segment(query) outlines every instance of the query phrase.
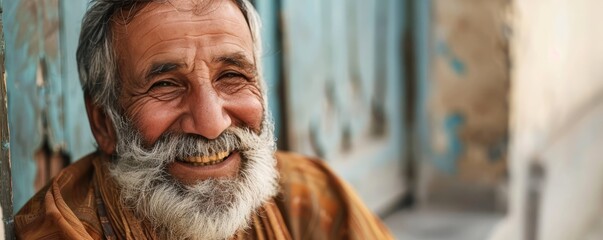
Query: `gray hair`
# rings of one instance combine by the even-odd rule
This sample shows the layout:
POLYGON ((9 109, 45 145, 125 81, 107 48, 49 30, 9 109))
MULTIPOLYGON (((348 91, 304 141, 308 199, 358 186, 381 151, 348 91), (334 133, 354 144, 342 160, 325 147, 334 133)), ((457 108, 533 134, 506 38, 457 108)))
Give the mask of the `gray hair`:
MULTIPOLYGON (((118 107, 118 99, 121 87, 121 83, 115 50, 112 41, 111 23, 113 15, 118 11, 128 11, 128 17, 132 17, 133 13, 151 2, 166 2, 166 0, 91 0, 89 7, 83 19, 79 43, 76 56, 81 85, 85 95, 91 98, 94 103, 104 107, 107 110, 120 111, 121 107, 118 107)), ((243 14, 250 29, 253 41, 254 51, 254 59, 258 74, 258 80, 263 97, 264 110, 266 114, 266 90, 265 83, 261 74, 262 70, 260 57, 261 51, 261 40, 260 31, 261 23, 258 14, 252 5, 248 0, 231 0, 235 2, 243 14)))

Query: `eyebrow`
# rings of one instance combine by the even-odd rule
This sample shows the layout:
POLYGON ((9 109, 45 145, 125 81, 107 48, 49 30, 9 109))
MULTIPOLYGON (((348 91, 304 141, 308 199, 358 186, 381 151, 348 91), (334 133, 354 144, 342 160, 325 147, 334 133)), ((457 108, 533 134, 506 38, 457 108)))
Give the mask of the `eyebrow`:
POLYGON ((179 68, 183 67, 184 65, 180 63, 168 62, 160 62, 158 63, 153 63, 149 69, 149 70, 145 76, 145 81, 148 82, 155 77, 168 72, 174 71, 179 68))
POLYGON ((239 53, 233 53, 215 57, 213 60, 214 63, 221 63, 225 65, 234 66, 245 70, 250 72, 254 74, 256 73, 256 69, 255 64, 251 63, 243 53, 237 52, 239 53))
MULTIPOLYGON (((255 65, 248 60, 246 56, 242 52, 227 54, 215 57, 211 61, 215 63, 220 63, 229 66, 234 66, 240 68, 249 72, 254 75, 256 74, 256 69, 255 65)), ((149 82, 155 77, 165 73, 174 71, 180 68, 185 67, 185 64, 181 63, 171 62, 156 62, 158 63, 153 63, 145 75, 145 82, 149 82)))

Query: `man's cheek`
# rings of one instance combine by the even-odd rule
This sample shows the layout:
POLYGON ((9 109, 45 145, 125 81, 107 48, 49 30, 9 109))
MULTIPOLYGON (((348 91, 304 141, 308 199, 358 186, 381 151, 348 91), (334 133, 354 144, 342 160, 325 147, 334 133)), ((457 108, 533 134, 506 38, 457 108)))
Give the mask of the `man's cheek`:
POLYGON ((260 94, 248 94, 243 97, 235 98, 230 99, 229 104, 228 103, 230 112, 236 120, 237 119, 242 122, 237 125, 243 125, 252 129, 259 132, 263 119, 264 111, 263 100, 260 94))
POLYGON ((153 144, 163 133, 167 132, 171 125, 176 121, 178 113, 175 109, 171 108, 166 108, 159 106, 149 105, 145 105, 147 106, 138 107, 135 112, 131 115, 132 122, 136 130, 138 130, 143 137, 146 144, 153 144))

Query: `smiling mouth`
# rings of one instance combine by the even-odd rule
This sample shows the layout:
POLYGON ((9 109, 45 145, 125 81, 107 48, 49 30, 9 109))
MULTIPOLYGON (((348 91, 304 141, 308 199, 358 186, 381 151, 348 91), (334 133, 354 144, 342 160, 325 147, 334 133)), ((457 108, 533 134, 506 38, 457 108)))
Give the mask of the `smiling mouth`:
POLYGON ((206 166, 218 164, 222 162, 226 159, 231 155, 231 152, 220 152, 216 154, 208 156, 195 156, 182 159, 178 159, 179 162, 181 162, 195 166, 206 166))

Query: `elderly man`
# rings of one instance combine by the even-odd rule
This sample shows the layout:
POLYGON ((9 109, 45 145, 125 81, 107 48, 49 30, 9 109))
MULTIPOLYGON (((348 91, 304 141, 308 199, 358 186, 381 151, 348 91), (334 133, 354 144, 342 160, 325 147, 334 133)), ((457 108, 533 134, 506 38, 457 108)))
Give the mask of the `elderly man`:
POLYGON ((388 231, 366 208, 348 186, 319 161, 285 153, 276 153, 272 126, 266 105, 265 85, 261 77, 259 19, 251 4, 244 0, 169 0, 165 1, 123 0, 95 0, 84 17, 77 57, 90 125, 99 150, 80 160, 64 170, 28 202, 15 218, 16 232, 22 239, 55 238, 84 239, 381 239, 390 239, 388 231))

